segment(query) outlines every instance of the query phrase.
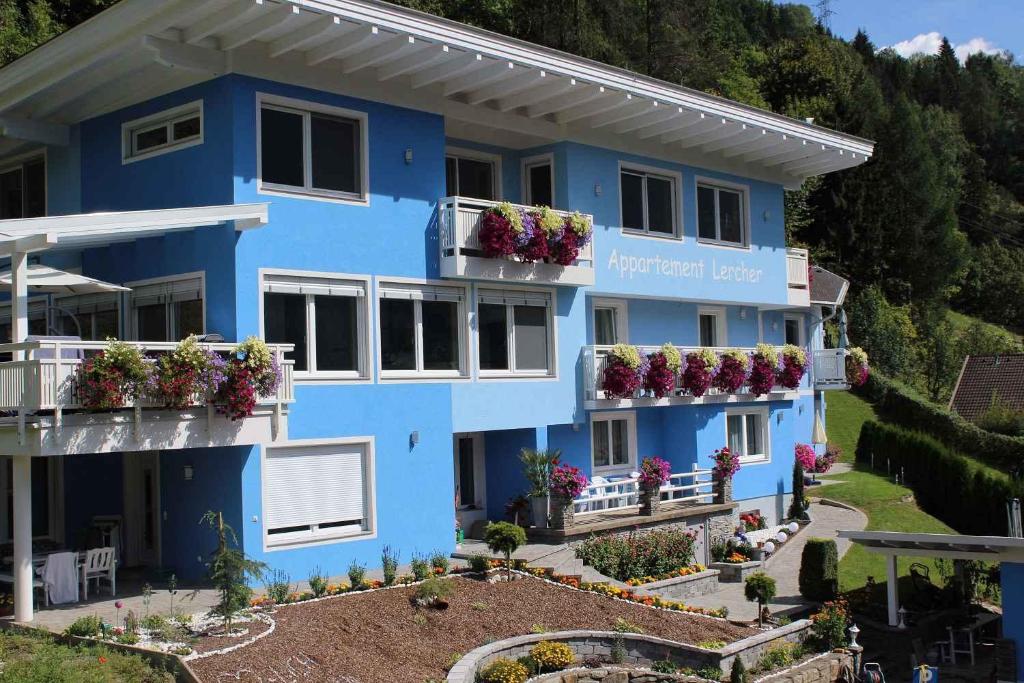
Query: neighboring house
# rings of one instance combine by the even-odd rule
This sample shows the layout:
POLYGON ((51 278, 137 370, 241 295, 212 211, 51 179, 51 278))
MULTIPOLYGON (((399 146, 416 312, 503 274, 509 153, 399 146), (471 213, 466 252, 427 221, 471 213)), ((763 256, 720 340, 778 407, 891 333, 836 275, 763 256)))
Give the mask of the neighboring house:
MULTIPOLYGON (((729 444, 743 459, 728 514, 759 508, 773 522, 782 516, 790 489, 794 443, 810 441, 816 413, 823 418, 822 388, 843 388, 843 350, 823 350, 822 322, 842 301, 836 292, 819 301, 809 286, 807 252, 785 245, 783 192, 811 176, 855 166, 870 158, 872 142, 433 16, 369 0, 241 1, 125 0, 0 70, 0 220, 0 243, 15 267, 13 340, 50 333, 100 340, 111 334, 152 346, 193 333, 218 333, 229 341, 260 335, 287 357, 282 389, 250 417, 233 423, 206 410, 131 409, 91 415, 77 410, 69 377, 81 354, 72 347, 31 353, 32 360, 0 363, 2 407, 16 416, 0 419, 1 487, 12 502, 0 506, 0 532, 15 540, 16 569, 23 566, 30 536, 75 545, 96 517, 120 519, 124 564, 154 565, 188 578, 202 576, 212 539, 196 523, 206 510, 222 510, 249 555, 300 579, 317 565, 336 575, 354 560, 376 567, 385 544, 409 554, 455 548, 455 527, 504 518, 507 502, 527 489, 517 455, 522 448, 556 448, 589 476, 628 476, 645 456, 660 455, 680 474, 708 468, 713 450, 729 444), (798 389, 765 395, 606 399, 598 386, 600 361, 618 343, 750 349, 759 342, 802 345, 815 363, 798 389), (483 258, 476 238, 481 212, 499 200, 592 215, 594 239, 568 267, 483 258), (23 277, 28 259, 129 287, 131 292, 46 299, 29 295, 23 277)), ((16 591, 18 618, 31 618, 24 580, 16 591)), ((703 512, 698 504, 688 514, 695 528, 703 512)))
POLYGON ((975 422, 980 418, 995 404, 1017 411, 1024 411, 1024 353, 997 355, 970 355, 965 358, 950 400, 949 409, 969 421, 975 422))

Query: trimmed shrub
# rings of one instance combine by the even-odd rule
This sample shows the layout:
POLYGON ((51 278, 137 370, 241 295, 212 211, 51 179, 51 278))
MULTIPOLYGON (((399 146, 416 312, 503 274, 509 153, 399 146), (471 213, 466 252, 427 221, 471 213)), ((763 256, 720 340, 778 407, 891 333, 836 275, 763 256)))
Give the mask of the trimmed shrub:
POLYGON ((549 641, 541 641, 531 648, 530 657, 542 672, 556 671, 568 668, 575 663, 575 653, 568 644, 549 641))
POLYGON ((92 637, 99 635, 101 628, 101 619, 95 615, 89 615, 78 618, 64 630, 64 634, 69 636, 92 637))
POLYGON ((822 602, 834 599, 838 592, 838 555, 836 543, 833 539, 810 538, 806 543, 802 553, 799 575, 799 586, 801 595, 810 600, 822 602))
POLYGON ((747 683, 747 675, 745 667, 741 657, 735 656, 730 674, 730 683, 747 683))
POLYGON ((1024 469, 1024 438, 990 432, 937 405, 930 402, 902 383, 873 372, 866 383, 855 392, 874 404, 877 412, 885 420, 909 429, 926 432, 950 448, 1008 473, 1024 469))
POLYGON ((1006 535, 1008 530, 1005 504, 1008 499, 1022 496, 1021 485, 1008 478, 999 477, 980 467, 972 460, 952 450, 928 435, 877 422, 868 422, 863 425, 856 451, 857 461, 881 471, 888 469, 893 472, 901 471, 922 509, 964 534, 989 535, 1006 535))

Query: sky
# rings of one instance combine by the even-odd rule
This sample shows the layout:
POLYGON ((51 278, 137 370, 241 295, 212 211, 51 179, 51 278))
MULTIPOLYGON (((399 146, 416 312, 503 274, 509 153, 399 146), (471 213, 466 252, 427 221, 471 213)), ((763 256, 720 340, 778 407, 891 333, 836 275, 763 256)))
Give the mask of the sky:
MULTIPOLYGON (((1008 50, 1021 62, 1024 55, 1024 0, 829 0, 832 15, 830 23, 833 33, 848 39, 852 38, 859 28, 864 28, 877 48, 892 47, 905 57, 917 52, 935 53, 943 36, 948 37, 962 61, 970 52, 1008 50)), ((817 0, 802 0, 817 13, 817 0)))

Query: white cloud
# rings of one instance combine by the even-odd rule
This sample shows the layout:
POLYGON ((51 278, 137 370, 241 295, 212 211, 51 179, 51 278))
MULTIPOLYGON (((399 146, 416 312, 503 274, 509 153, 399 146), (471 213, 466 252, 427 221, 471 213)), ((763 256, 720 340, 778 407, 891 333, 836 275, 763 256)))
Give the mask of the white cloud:
MULTIPOLYGON (((901 41, 889 47, 903 57, 908 58, 916 54, 924 54, 933 55, 938 53, 942 39, 942 34, 936 31, 919 34, 907 40, 901 41)), ((975 37, 963 43, 953 44, 954 50, 960 62, 965 62, 968 56, 975 53, 996 54, 1004 51, 983 37, 975 37)))

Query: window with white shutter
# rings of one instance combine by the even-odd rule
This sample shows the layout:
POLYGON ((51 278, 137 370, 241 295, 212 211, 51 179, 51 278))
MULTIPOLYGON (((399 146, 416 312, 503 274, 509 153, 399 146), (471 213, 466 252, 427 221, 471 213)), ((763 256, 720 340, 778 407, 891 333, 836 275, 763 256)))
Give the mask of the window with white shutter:
POLYGON ((520 375, 555 375, 553 298, 551 292, 530 290, 502 290, 480 289, 477 298, 477 323, 480 372, 482 376, 515 374, 520 375))
POLYGON ((52 326, 56 333, 67 336, 79 336, 84 340, 103 341, 110 337, 120 337, 119 322, 120 294, 113 292, 106 292, 63 297, 55 299, 52 314, 52 326))
POLYGON ((379 308, 381 376, 385 378, 418 377, 457 377, 466 375, 465 348, 466 291, 465 287, 427 284, 381 282, 378 286, 379 308))
POLYGON ((131 329, 134 339, 141 341, 179 341, 193 334, 205 334, 204 274, 200 272, 125 284, 133 290, 129 294, 131 317, 131 329))
POLYGON ((266 448, 262 473, 264 526, 267 546, 284 546, 366 535, 374 532, 373 439, 360 439, 314 444, 266 448))

